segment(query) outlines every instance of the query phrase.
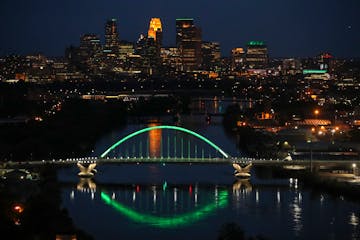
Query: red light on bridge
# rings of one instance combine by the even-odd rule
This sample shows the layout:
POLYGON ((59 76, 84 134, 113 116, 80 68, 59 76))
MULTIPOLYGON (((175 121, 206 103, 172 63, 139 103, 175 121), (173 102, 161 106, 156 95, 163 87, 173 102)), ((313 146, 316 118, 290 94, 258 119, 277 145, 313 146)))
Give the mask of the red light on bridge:
POLYGON ((192 186, 190 184, 189 189, 189 193, 191 194, 193 190, 192 191, 192 186))
POLYGON ((140 188, 138 184, 136 187, 136 192, 140 192, 140 188))

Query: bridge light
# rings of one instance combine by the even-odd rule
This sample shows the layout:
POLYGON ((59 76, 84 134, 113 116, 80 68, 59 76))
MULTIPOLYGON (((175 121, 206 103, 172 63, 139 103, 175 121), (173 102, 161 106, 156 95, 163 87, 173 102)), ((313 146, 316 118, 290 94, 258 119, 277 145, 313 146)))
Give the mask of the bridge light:
POLYGON ((192 186, 190 184, 189 189, 189 193, 191 194, 193 190, 192 191, 192 186))
POLYGON ((140 192, 140 186, 138 184, 136 187, 136 192, 140 192))

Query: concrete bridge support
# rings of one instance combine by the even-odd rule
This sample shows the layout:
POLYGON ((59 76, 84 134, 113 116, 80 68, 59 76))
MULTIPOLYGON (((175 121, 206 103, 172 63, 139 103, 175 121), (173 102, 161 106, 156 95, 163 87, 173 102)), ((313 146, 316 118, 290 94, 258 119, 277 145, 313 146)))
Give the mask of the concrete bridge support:
POLYGON ((79 177, 93 177, 97 171, 95 168, 97 164, 96 163, 92 163, 87 166, 82 165, 79 161, 77 164, 77 165, 80 171, 78 174, 79 177))

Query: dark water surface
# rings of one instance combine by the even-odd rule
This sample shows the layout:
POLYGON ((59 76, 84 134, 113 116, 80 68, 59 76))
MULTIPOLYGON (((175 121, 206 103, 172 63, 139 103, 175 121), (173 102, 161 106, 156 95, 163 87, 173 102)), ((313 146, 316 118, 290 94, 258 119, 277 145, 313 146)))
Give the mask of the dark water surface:
MULTIPOLYGON (((98 239, 217 239, 222 225, 226 223, 235 222, 244 230, 247 236, 261 235, 269 239, 360 239, 359 223, 360 205, 340 198, 303 188, 297 179, 277 179, 272 177, 260 178, 254 168, 250 180, 238 180, 234 178, 232 166, 225 164, 159 164, 106 164, 97 166, 98 174, 92 179, 80 179, 76 176, 78 171, 76 167, 60 170, 58 175, 63 185, 62 190, 63 206, 67 208, 76 225, 98 239)), ((189 121, 185 127, 196 131, 212 140, 232 155, 239 154, 234 139, 226 135, 219 124, 208 125, 189 121)), ((124 129, 110 134, 99 140, 93 154, 98 154, 121 137, 145 126, 129 125, 124 129)))

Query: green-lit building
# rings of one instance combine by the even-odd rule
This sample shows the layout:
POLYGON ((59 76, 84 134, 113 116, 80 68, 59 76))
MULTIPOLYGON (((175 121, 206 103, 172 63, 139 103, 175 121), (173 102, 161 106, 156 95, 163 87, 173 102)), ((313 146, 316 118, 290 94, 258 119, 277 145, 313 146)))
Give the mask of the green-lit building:
POLYGON ((267 67, 269 62, 268 57, 268 51, 267 47, 263 41, 251 41, 247 43, 246 59, 246 63, 248 68, 257 69, 262 69, 267 67))

